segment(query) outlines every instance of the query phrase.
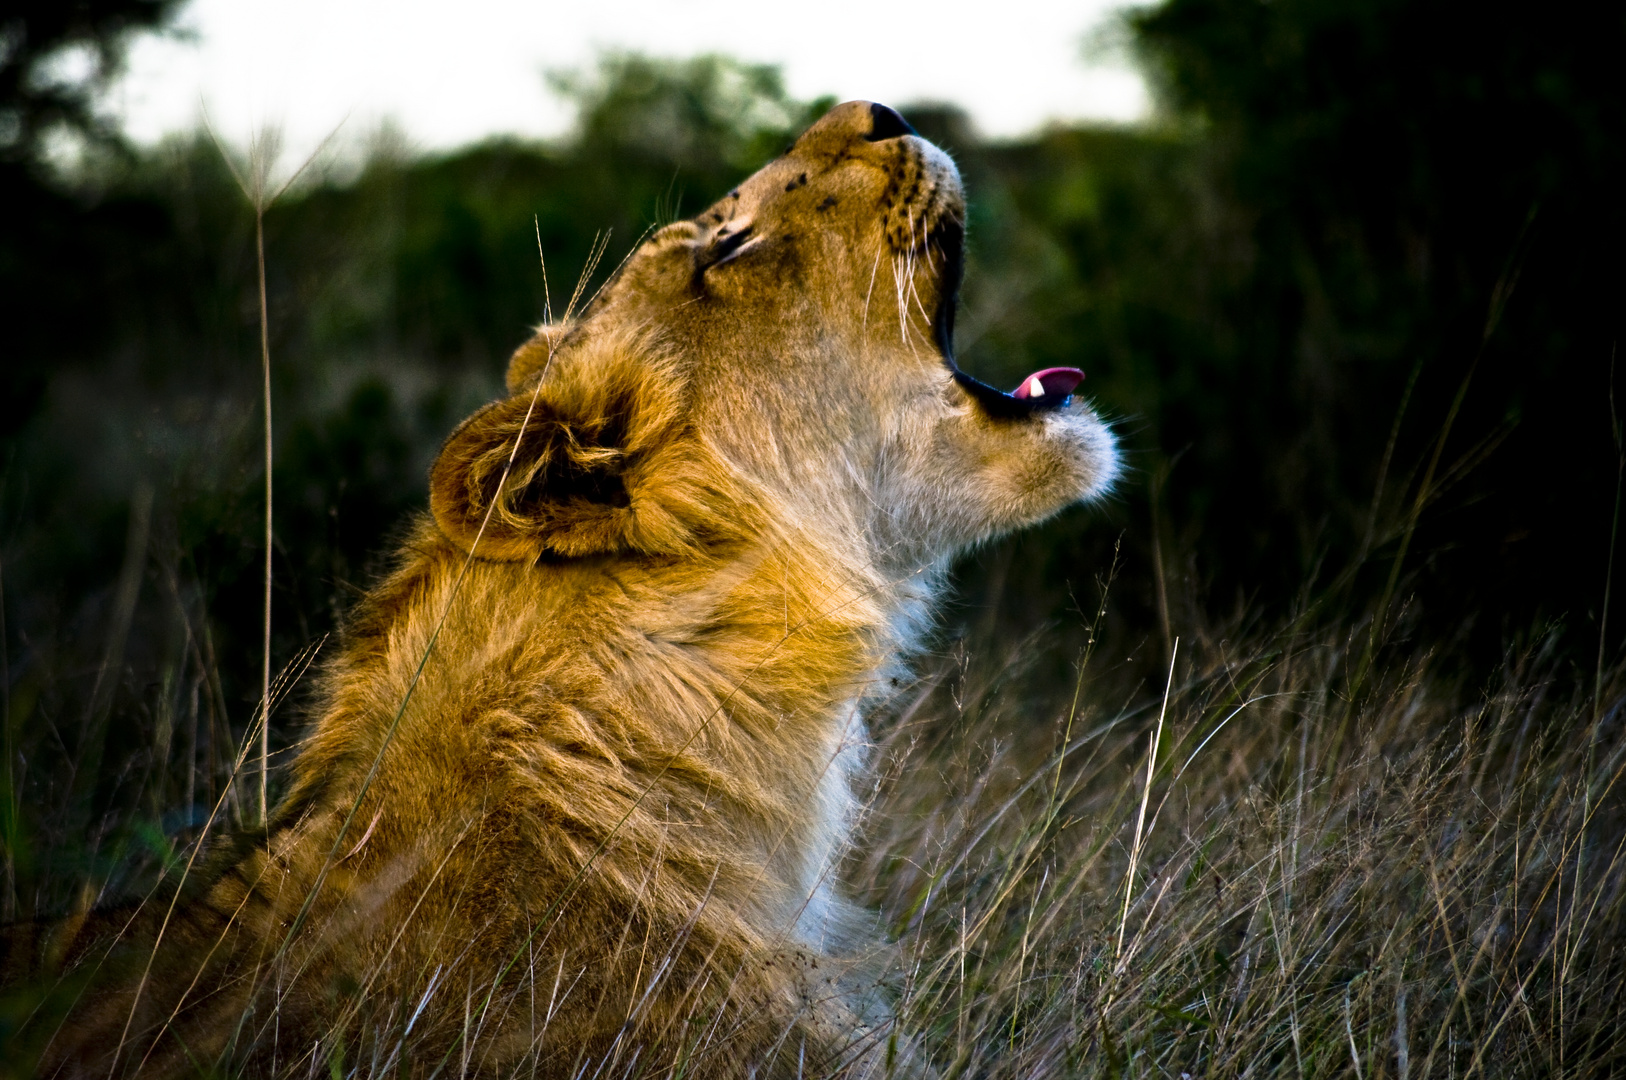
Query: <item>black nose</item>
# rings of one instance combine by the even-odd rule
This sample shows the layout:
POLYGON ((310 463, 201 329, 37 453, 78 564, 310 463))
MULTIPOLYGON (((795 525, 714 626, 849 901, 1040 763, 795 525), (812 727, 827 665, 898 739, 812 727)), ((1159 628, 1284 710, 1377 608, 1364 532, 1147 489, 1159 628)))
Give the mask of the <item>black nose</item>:
POLYGON ((917 135, 915 129, 907 123, 901 115, 894 110, 884 105, 872 103, 870 107, 872 126, 870 133, 866 137, 867 141, 879 141, 906 135, 917 135))

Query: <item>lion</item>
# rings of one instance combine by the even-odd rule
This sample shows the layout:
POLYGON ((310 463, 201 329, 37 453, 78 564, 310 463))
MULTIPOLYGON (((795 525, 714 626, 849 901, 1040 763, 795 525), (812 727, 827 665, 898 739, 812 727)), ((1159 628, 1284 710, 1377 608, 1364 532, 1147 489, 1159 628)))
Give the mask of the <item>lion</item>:
POLYGON ((1120 465, 1113 432, 1076 393, 1081 371, 1039 370, 1006 394, 957 369, 952 348, 964 229, 964 196, 954 163, 885 106, 852 101, 830 110, 781 155, 697 217, 662 227, 638 247, 580 314, 541 327, 510 361, 506 396, 475 413, 450 435, 430 473, 429 506, 386 577, 351 614, 266 832, 235 844, 169 898, 91 919, 72 942, 53 945, 83 993, 52 1035, 39 1067, 45 1075, 313 1074, 317 1070, 434 1075, 797 1077, 926 1068, 888 1015, 885 944, 872 916, 844 898, 834 876, 859 810, 854 784, 866 761, 865 720, 903 676, 955 553, 1109 492, 1120 465))

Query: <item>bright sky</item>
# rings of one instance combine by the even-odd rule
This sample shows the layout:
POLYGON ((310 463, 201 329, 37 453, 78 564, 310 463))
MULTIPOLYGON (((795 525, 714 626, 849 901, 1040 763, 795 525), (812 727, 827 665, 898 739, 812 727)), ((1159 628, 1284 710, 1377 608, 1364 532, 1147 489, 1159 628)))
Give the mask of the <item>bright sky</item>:
POLYGON ((1136 120, 1148 109, 1144 82, 1120 59, 1086 59, 1085 43, 1124 0, 945 0, 927 5, 878 0, 754 0, 441 0, 192 0, 179 19, 192 40, 142 39, 130 53, 128 73, 109 102, 133 138, 144 143, 196 125, 204 108, 216 132, 241 147, 261 125, 281 125, 286 153, 298 160, 342 122, 341 143, 363 140, 389 117, 418 149, 451 148, 497 132, 544 137, 564 131, 572 114, 546 87, 546 70, 590 68, 599 50, 621 48, 677 58, 710 51, 782 66, 789 90, 798 97, 867 98, 897 105, 924 100, 952 101, 967 109, 982 132, 996 136, 1022 135, 1053 119, 1136 120))

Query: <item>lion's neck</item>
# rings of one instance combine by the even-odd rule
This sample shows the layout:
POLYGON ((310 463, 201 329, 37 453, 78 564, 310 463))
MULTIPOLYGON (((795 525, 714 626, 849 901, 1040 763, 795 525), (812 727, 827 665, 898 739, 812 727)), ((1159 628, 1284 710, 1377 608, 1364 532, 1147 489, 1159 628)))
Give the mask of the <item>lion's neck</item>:
MULTIPOLYGON (((355 783, 391 740, 400 745, 457 743, 460 759, 418 764, 467 774, 433 781, 446 791, 471 791, 477 785, 568 786, 572 756, 585 753, 584 770, 614 772, 581 796, 596 804, 618 791, 646 793, 579 824, 589 835, 608 821, 642 850, 662 850, 660 836, 676 822, 736 860, 737 900, 807 938, 828 932, 843 908, 828 886, 855 814, 854 780, 868 757, 864 711, 894 693, 903 673, 901 656, 921 635, 934 582, 928 574, 890 580, 810 543, 761 546, 703 563, 604 559, 537 566, 475 561, 464 574, 455 552, 430 550, 374 596, 392 615, 368 614, 334 670, 328 704, 296 767, 308 796, 319 785, 340 802, 356 798, 355 783), (558 776, 502 776, 537 763, 561 762, 558 776)), ((571 792, 559 791, 558 814, 573 814, 571 792)), ((494 791, 480 805, 502 805, 494 791)))

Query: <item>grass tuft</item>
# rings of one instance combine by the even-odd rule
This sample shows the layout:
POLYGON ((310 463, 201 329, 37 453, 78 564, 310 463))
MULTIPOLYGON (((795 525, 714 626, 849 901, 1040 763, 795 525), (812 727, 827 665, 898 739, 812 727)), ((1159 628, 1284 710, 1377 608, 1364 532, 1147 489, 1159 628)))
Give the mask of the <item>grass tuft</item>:
POLYGON ((1341 699, 1363 634, 1267 640, 1250 650, 1218 641, 1181 652, 1165 707, 1152 695, 1130 708, 1045 716, 966 681, 944 683, 937 717, 924 708, 885 736, 883 781, 869 820, 870 851, 854 869, 860 889, 897 917, 908 975, 900 1009, 945 1077, 1093 1076, 1606 1076, 1619 1071, 1617 1009, 1626 963, 1622 708, 1626 671, 1606 672, 1603 709, 1594 715, 1592 681, 1554 663, 1543 650, 1512 657, 1499 683, 1476 694, 1456 689, 1427 654, 1372 668, 1361 701, 1341 699), (1045 760, 1022 748, 1019 724, 1083 730, 1045 760))

